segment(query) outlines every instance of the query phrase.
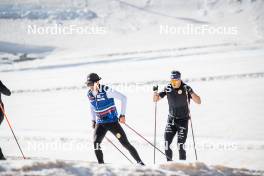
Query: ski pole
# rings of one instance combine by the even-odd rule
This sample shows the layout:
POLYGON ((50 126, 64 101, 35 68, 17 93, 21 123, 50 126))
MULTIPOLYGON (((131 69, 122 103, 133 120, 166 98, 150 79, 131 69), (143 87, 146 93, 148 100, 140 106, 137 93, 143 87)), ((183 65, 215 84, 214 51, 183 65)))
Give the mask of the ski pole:
POLYGON ((109 138, 105 137, 109 143, 113 145, 126 159, 132 164, 134 163, 120 150, 109 138))
POLYGON ((198 160, 196 148, 196 146, 194 134, 193 127, 192 120, 190 117, 190 121, 192 133, 193 140, 194 148, 195 153, 196 161, 198 160))
MULTIPOLYGON (((155 101, 155 110, 154 115, 155 113, 154 117, 155 115, 154 126, 154 165, 156 161, 156 131, 157 117, 157 101, 155 101)), ((154 93, 157 93, 158 89, 158 84, 157 86, 153 86, 153 89, 154 93)))
POLYGON ((4 115, 4 116, 6 119, 10 129, 16 142, 23 157, 23 159, 27 159, 26 158, 22 150, 18 141, 14 132, 10 123, 6 114, 2 105, 0 103, 0 106, 1 110, 4 115))
MULTIPOLYGON (((155 147, 156 151, 157 150, 162 154, 167 157, 168 157, 168 156, 153 144, 139 133, 127 124, 125 123, 126 126, 140 137, 152 146, 155 147)), ((168 158, 171 159, 172 161, 172 158, 168 158)))
POLYGON ((192 137, 193 141, 194 149, 196 161, 198 160, 196 148, 196 146, 194 134, 193 126, 191 116, 190 110, 189 99, 187 88, 188 87, 184 86, 186 93, 187 98, 187 102, 189 114, 190 121, 192 133, 192 137))

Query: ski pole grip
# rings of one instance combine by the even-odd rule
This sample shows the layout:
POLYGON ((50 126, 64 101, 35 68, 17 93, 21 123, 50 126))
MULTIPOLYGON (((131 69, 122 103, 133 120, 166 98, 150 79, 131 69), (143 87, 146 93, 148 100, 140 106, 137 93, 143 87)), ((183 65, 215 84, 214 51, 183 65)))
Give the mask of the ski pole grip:
POLYGON ((153 89, 154 93, 156 91, 158 91, 158 85, 154 86, 153 85, 153 89))

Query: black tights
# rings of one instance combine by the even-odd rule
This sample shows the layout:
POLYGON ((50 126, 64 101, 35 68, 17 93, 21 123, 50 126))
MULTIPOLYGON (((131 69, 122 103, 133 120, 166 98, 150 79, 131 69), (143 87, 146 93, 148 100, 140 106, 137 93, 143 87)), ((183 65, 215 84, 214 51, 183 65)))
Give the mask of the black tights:
POLYGON ((141 160, 135 148, 130 144, 124 131, 121 126, 118 122, 114 122, 116 123, 97 124, 95 128, 94 135, 94 145, 95 153, 99 164, 100 163, 104 163, 103 157, 103 153, 101 149, 100 145, 106 134, 108 130, 117 137, 117 138, 122 145, 129 151, 132 156, 138 163, 142 161, 141 160))
POLYGON ((177 120, 170 118, 169 117, 165 131, 164 137, 165 139, 165 152, 167 159, 167 161, 172 161, 173 153, 173 152, 170 147, 171 144, 176 134, 177 134, 178 138, 177 145, 178 143, 179 155, 179 159, 182 160, 186 160, 186 152, 184 148, 184 145, 186 141, 188 132, 188 120, 177 120))

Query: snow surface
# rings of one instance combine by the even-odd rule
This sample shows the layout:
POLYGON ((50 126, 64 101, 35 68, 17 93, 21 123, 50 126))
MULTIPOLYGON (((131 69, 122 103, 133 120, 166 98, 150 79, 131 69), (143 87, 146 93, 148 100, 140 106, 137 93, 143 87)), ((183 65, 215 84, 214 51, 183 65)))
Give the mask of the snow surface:
MULTIPOLYGON (((2 97, 8 114, 25 154, 34 160, 18 161, 19 151, 6 123, 1 124, 0 145, 6 155, 11 156, 8 161, 0 162, 0 175, 137 175, 260 175, 264 172, 253 170, 264 170, 264 139, 263 122, 264 112, 263 108, 264 100, 264 20, 264 4, 262 0, 240 2, 229 0, 218 1, 190 0, 185 1, 175 0, 151 1, 113 0, 71 1, 49 0, 0 1, 0 78, 12 91, 12 97, 2 97), (102 83, 108 84, 126 94, 128 98, 127 123, 136 129, 148 139, 153 142, 154 108, 152 100, 152 85, 160 84, 160 89, 168 83, 169 74, 172 69, 181 70, 184 80, 202 97, 202 106, 191 104, 193 122, 199 160, 202 163, 195 163, 191 133, 189 133, 187 144, 187 157, 189 163, 179 162, 175 139, 173 146, 175 163, 165 164, 165 157, 157 152, 157 165, 153 166, 153 148, 127 128, 123 126, 131 142, 138 150, 143 160, 149 166, 145 168, 130 165, 107 141, 103 141, 103 148, 105 155, 106 166, 97 166, 92 146, 92 137, 93 131, 90 126, 89 104, 86 95, 85 81, 87 73, 96 72, 103 78, 102 83), (56 24, 66 26, 74 24, 80 26, 94 25, 106 27, 106 34, 86 35, 33 35, 27 33, 27 25, 51 26, 56 24), (159 34, 160 25, 184 26, 190 24, 195 26, 206 25, 213 27, 225 26, 230 27, 235 26, 238 30, 237 35, 191 35, 159 34), (250 170, 232 168, 246 168, 250 170)), ((163 150, 163 135, 168 109, 166 99, 158 103, 158 125, 157 129, 158 147, 163 150)), ((109 134, 107 136, 130 157, 113 136, 109 134)))
POLYGON ((8 175, 26 175, 31 176, 35 175, 64 176, 71 176, 75 175, 82 176, 99 176, 122 175, 133 175, 138 176, 142 175, 163 176, 187 176, 185 175, 194 176, 198 175, 209 176, 219 176, 223 175, 228 176, 247 176, 249 175, 260 176, 264 175, 264 172, 252 170, 242 169, 237 169, 229 168, 221 166, 208 166, 202 163, 188 163, 182 164, 176 163, 162 164, 157 166, 147 167, 136 166, 116 165, 109 164, 103 165, 99 165, 96 163, 79 162, 54 160, 50 161, 36 161, 33 160, 29 161, 21 161, 3 162, 0 167, 1 175, 5 176, 8 175))

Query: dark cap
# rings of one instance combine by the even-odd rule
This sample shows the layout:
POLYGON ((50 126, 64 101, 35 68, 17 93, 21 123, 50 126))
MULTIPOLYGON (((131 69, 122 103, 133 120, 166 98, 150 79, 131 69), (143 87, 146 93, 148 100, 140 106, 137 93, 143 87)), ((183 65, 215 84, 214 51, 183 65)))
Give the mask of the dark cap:
POLYGON ((100 80, 101 80, 101 77, 97 76, 99 75, 95 73, 90 73, 87 77, 87 78, 86 84, 91 84, 100 80))
POLYGON ((181 73, 178 71, 172 71, 171 74, 171 79, 175 79, 180 80, 181 78, 181 73))

